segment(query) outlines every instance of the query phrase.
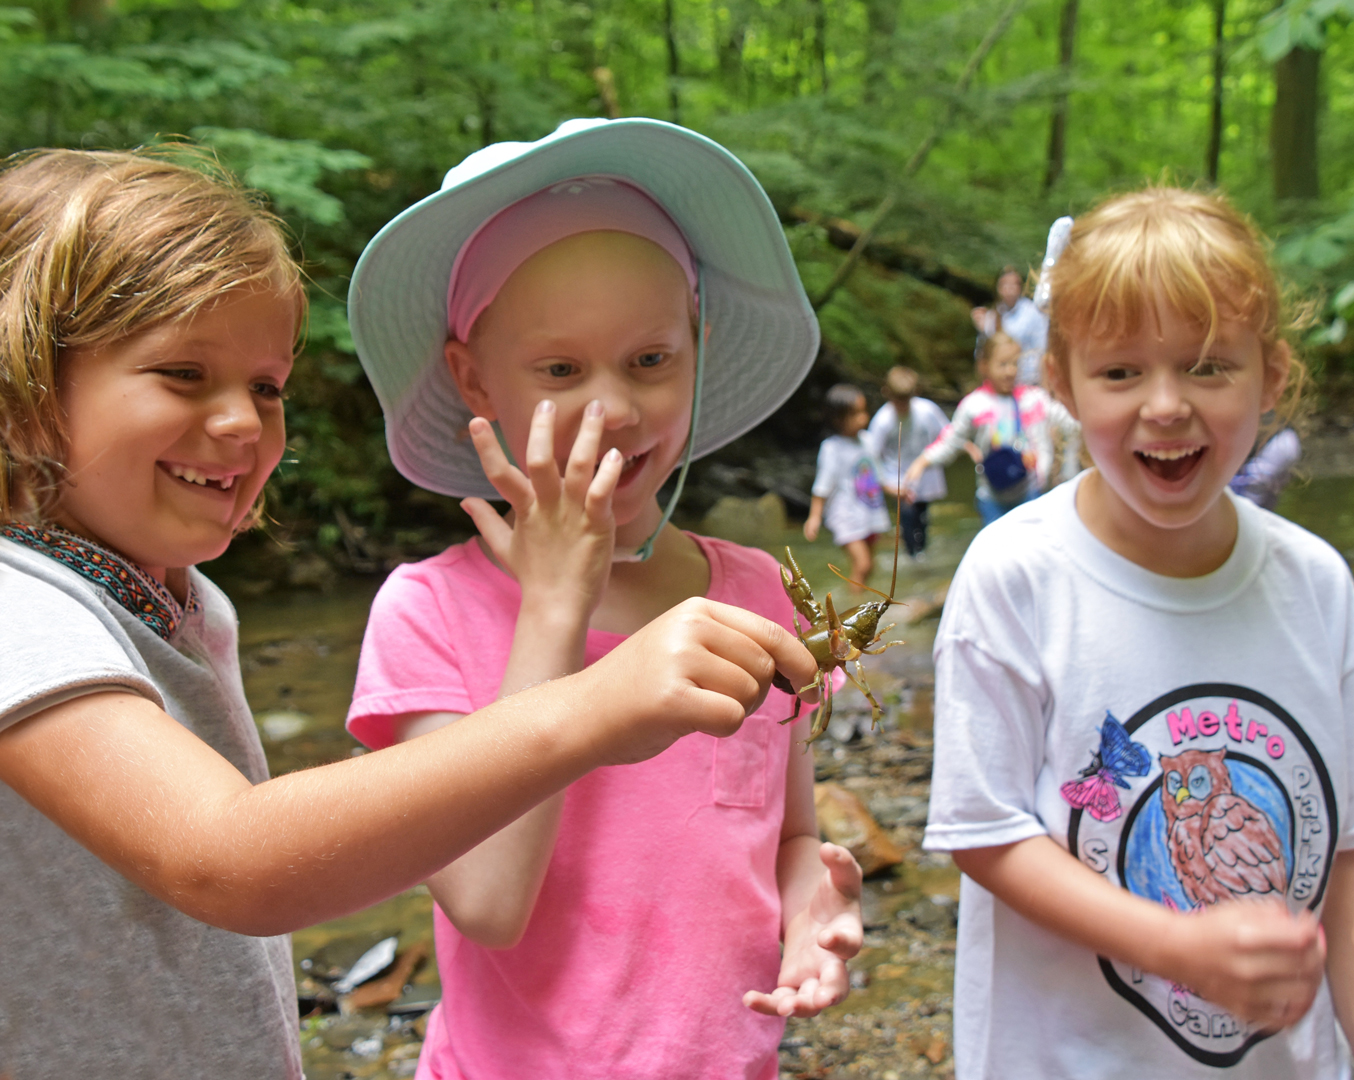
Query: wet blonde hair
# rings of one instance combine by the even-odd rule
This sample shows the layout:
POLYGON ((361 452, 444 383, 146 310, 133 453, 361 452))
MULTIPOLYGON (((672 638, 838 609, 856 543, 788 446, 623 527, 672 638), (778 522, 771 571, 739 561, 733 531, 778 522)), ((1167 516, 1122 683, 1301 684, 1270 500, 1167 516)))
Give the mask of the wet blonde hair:
MULTIPOLYGON (((19 519, 41 522, 51 514, 62 480, 67 434, 56 394, 63 352, 72 348, 100 348, 198 313, 232 290, 264 283, 296 298, 299 328, 304 310, 304 292, 279 221, 204 156, 181 146, 158 151, 131 153, 41 150, 12 157, 0 167, 0 522, 19 519)), ((255 524, 260 507, 244 523, 255 524)))
MULTIPOLYGON (((1205 333, 1205 351, 1224 320, 1240 320, 1257 333, 1266 359, 1285 336, 1283 295, 1268 258, 1267 244, 1258 230, 1220 195, 1158 186, 1111 198, 1075 221, 1066 250, 1049 273, 1050 297, 1047 363, 1065 386, 1072 340, 1085 337, 1118 338, 1134 335, 1162 301, 1205 333)), ((1277 413, 1286 420, 1296 412, 1306 370, 1295 356, 1277 413)))

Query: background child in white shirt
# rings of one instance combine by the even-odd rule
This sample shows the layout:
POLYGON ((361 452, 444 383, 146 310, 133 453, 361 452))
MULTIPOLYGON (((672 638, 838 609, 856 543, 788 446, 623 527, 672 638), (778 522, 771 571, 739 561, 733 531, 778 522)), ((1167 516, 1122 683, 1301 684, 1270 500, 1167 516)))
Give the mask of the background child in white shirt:
POLYGON ((935 402, 916 396, 918 376, 911 368, 896 365, 888 372, 884 388, 886 401, 871 420, 867 434, 879 465, 881 483, 888 493, 903 500, 900 509, 902 534, 909 556, 919 556, 926 547, 929 503, 946 497, 947 487, 943 469, 937 466, 924 470, 912 487, 904 488, 900 483, 901 474, 945 428, 949 419, 935 402))
POLYGON ((873 565, 873 545, 878 534, 889 531, 890 524, 873 448, 869 440, 863 437, 870 421, 865 395, 857 386, 843 383, 832 386, 826 395, 829 423, 836 432, 821 443, 813 487, 810 513, 804 525, 804 536, 812 543, 825 521, 835 541, 851 558, 851 576, 856 582, 865 583, 873 565))

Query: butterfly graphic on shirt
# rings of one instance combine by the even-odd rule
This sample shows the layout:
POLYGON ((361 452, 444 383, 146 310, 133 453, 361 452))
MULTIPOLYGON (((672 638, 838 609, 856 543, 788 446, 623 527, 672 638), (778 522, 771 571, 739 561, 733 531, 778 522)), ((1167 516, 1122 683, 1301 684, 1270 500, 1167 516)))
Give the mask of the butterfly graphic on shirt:
POLYGON ((1121 815, 1122 808, 1116 787, 1128 789, 1130 785, 1124 780, 1125 776, 1145 776, 1150 768, 1151 760, 1149 753, 1143 745, 1131 739, 1123 725, 1107 709, 1105 721, 1101 727, 1099 748, 1093 753, 1091 763, 1079 773, 1079 779, 1064 783, 1060 788, 1061 795, 1073 807, 1086 810, 1092 817, 1101 822, 1113 821, 1121 815))

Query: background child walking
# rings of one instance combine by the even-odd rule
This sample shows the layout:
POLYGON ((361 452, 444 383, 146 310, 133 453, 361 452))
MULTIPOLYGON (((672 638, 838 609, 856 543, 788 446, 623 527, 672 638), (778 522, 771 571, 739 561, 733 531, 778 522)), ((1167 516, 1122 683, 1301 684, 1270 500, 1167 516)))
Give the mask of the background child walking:
POLYGON ((1017 385, 1016 378, 1021 346, 999 330, 984 341, 978 366, 983 385, 963 398, 943 433, 914 460, 904 476, 903 487, 911 490, 929 467, 949 465, 962 451, 973 455, 978 474, 976 505, 985 524, 989 524, 1016 506, 1039 496, 1049 483, 1054 455, 1052 428, 1062 431, 1064 447, 1064 477, 1076 471, 1080 443, 1078 425, 1065 408, 1039 387, 1017 385))
MULTIPOLYGON (((362 255, 349 304, 359 355, 383 403, 393 460, 414 483, 449 494, 505 497, 513 510, 505 521, 480 497, 465 499, 481 537, 391 575, 376 599, 364 643, 349 730, 374 747, 461 725, 463 715, 517 689, 600 663, 657 616, 694 595, 729 601, 787 627, 792 613, 768 555, 671 528, 656 494, 674 468, 757 424, 791 393, 816 354, 817 329, 774 212, 755 181, 728 152, 696 134, 655 120, 572 121, 536 144, 497 144, 469 157, 448 174, 443 189, 388 224, 362 255), (597 527, 593 468, 613 486, 614 531, 597 527), (593 537, 568 560, 560 558, 561 537, 593 537)), ((419 1077, 775 1077, 784 1015, 811 1015, 847 993, 846 959, 860 948, 859 869, 845 849, 819 843, 812 802, 812 757, 792 748, 788 698, 771 695, 733 743, 694 739, 631 770, 603 770, 572 786, 430 879, 443 998, 431 1017, 419 1077)), ((632 707, 620 684, 606 707, 632 707)))
POLYGON ((1067 250, 1051 271, 1050 381, 1078 419, 1095 468, 979 534, 954 579, 936 642, 936 761, 926 847, 950 851, 963 872, 956 978, 956 1077, 1337 1077, 1345 1074, 1335 1027, 1354 1024, 1354 779, 1354 590, 1345 560, 1318 538, 1230 493, 1227 484, 1253 447, 1262 414, 1279 404, 1298 376, 1283 338, 1280 297, 1259 236, 1221 198, 1171 189, 1154 189, 1110 200, 1075 224, 1067 250))
POLYGON ((902 534, 910 557, 920 556, 926 547, 929 503, 945 498, 947 491, 944 470, 937 466, 924 469, 911 490, 900 486, 899 477, 941 433, 949 420, 935 402, 916 396, 918 377, 913 369, 896 365, 887 373, 884 389, 886 400, 870 422, 867 434, 878 463, 881 482, 885 490, 902 501, 900 509, 902 534))
MULTIPOLYGON (((698 600, 653 623, 584 673, 524 691, 414 745, 268 781, 262 748, 242 691, 231 603, 193 564, 217 557, 259 511, 258 498, 285 445, 282 399, 305 299, 278 225, 240 191, 180 165, 141 155, 48 151, 17 160, 0 177, 0 692, 0 1074, 18 1079, 69 1077, 301 1077, 291 954, 286 930, 358 909, 408 887, 594 766, 643 759, 691 730, 730 734, 758 704, 777 665, 799 682, 814 674, 809 654, 782 629, 746 612, 698 600)), ((595 530, 607 531, 614 466, 592 482, 595 530)), ((592 542, 575 536, 556 550, 562 562, 592 542)))
POLYGON ((829 423, 834 431, 820 446, 809 514, 804 526, 804 536, 812 543, 825 521, 835 542, 846 551, 851 561, 851 578, 865 584, 873 565, 873 548, 877 535, 890 531, 891 527, 872 442, 864 437, 870 421, 865 394, 852 384, 837 384, 830 388, 825 398, 829 423))

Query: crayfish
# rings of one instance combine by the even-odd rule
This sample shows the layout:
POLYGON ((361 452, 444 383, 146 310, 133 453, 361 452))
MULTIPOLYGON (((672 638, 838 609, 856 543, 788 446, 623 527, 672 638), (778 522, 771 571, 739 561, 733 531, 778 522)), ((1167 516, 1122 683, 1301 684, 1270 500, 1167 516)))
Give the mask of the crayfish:
MULTIPOLYGON (((882 600, 865 602, 838 616, 829 591, 822 606, 818 604, 788 545, 785 553, 788 566, 781 565, 782 584, 796 611, 794 622, 797 635, 817 662, 817 674, 808 687, 819 688, 822 700, 806 743, 816 741, 827 728, 833 710, 833 691, 830 673, 838 667, 865 696, 872 706, 872 726, 877 726, 883 709, 870 690, 859 658, 863 655, 878 655, 902 641, 891 641, 878 648, 873 647, 894 624, 879 628, 880 620, 889 607, 899 602, 892 596, 896 587, 897 551, 890 593, 886 594, 847 577, 835 566, 828 567, 842 579, 881 596, 882 600), (800 626, 799 615, 810 621, 807 633, 800 626), (854 664, 856 676, 846 669, 848 663, 854 664)), ((793 712, 780 723, 789 723, 798 717, 803 702, 796 696, 793 712)), ((778 672, 774 681, 779 688, 787 689, 789 685, 778 672)))
MULTIPOLYGON (((830 591, 820 607, 789 546, 785 549, 787 565, 780 565, 782 584, 795 609, 794 624, 797 635, 816 660, 817 670, 814 680, 805 686, 819 689, 822 699, 806 742, 811 744, 824 733, 831 718, 833 705, 832 671, 838 667, 865 696, 872 706, 872 727, 878 726, 883 709, 870 690, 859 658, 863 655, 878 655, 902 641, 889 642, 878 648, 873 648, 894 624, 879 628, 880 620, 889 607, 901 602, 895 599, 901 528, 901 509, 895 527, 895 546, 892 579, 888 595, 848 577, 833 564, 828 567, 842 580, 880 596, 882 600, 865 602, 837 615, 830 591), (800 625, 800 615, 810 622, 807 635, 800 625), (854 664, 856 676, 846 669, 847 662, 854 664)), ((772 681, 777 688, 794 693, 788 681, 778 671, 772 681)), ((780 722, 789 723, 799 716, 803 701, 796 695, 792 714, 780 722)), ((899 467, 901 473, 901 428, 899 442, 899 467)))

